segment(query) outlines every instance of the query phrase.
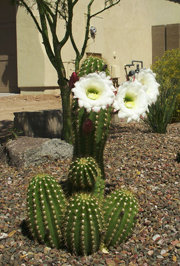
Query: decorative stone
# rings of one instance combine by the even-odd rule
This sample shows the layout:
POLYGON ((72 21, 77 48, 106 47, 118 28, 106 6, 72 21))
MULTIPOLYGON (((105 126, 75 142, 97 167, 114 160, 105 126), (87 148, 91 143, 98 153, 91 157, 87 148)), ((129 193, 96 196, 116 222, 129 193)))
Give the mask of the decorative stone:
POLYGON ((73 146, 60 139, 35 138, 31 137, 20 137, 18 138, 7 142, 3 152, 3 157, 6 162, 10 165, 18 167, 27 167, 31 165, 35 165, 43 163, 47 161, 51 161, 59 159, 63 159, 72 158, 73 152, 73 146))

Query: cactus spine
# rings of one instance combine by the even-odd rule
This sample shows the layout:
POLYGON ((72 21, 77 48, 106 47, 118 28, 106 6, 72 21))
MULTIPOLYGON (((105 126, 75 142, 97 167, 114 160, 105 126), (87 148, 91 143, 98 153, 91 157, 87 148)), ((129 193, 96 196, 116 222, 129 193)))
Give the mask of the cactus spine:
POLYGON ((135 217, 138 211, 138 206, 136 198, 134 197, 132 193, 126 190, 117 190, 108 195, 107 197, 104 201, 103 208, 104 208, 104 212, 105 230, 106 231, 105 235, 104 242, 107 247, 117 245, 121 243, 126 240, 126 239, 131 232, 135 223, 135 217))
POLYGON ((107 77, 109 75, 109 71, 107 67, 107 62, 104 60, 100 58, 93 56, 89 56, 91 57, 86 58, 83 62, 80 68, 78 76, 81 77, 90 73, 99 72, 106 72, 107 77))
POLYGON ((64 214, 64 219, 63 226, 62 230, 66 246, 69 251, 78 255, 87 255, 91 254, 95 252, 99 249, 101 243, 101 239, 103 227, 103 220, 101 211, 95 198, 90 194, 79 193, 72 196, 69 201, 64 214))
POLYGON ((62 246, 63 242, 61 230, 62 215, 65 207, 66 203, 65 197, 61 188, 54 178, 48 175, 44 174, 39 174, 33 178, 29 184, 27 195, 28 220, 31 231, 33 236, 41 243, 45 243, 49 246, 58 248, 62 246))

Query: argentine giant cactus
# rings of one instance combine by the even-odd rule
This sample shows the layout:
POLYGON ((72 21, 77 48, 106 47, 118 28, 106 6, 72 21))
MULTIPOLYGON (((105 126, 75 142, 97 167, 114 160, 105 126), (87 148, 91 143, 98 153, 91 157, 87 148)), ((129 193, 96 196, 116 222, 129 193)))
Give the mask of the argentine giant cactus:
POLYGON ((79 193, 74 195, 70 198, 69 202, 65 211, 64 218, 63 226, 62 230, 66 246, 69 251, 78 255, 87 255, 91 254, 99 249, 101 242, 103 226, 103 220, 101 211, 98 203, 94 197, 90 194, 79 193))
POLYGON ((65 208, 66 202, 65 197, 61 188, 61 187, 54 178, 48 175, 44 174, 39 174, 33 178, 29 184, 27 195, 28 220, 29 226, 33 236, 41 243, 46 243, 48 246, 53 247, 60 248, 63 242, 61 229, 62 215, 65 208))
POLYGON ((73 92, 72 109, 72 123, 74 147, 73 161, 70 165, 68 179, 63 184, 63 188, 66 194, 66 197, 61 187, 54 178, 46 174, 36 175, 29 184, 27 196, 28 217, 28 221, 32 234, 40 243, 44 243, 51 247, 61 248, 65 245, 69 251, 78 255, 89 255, 95 252, 104 245, 107 247, 119 244, 125 240, 131 232, 135 222, 138 209, 138 205, 136 200, 132 193, 126 190, 118 190, 105 197, 105 177, 103 159, 103 153, 110 126, 112 112, 115 99, 114 88, 110 79, 106 63, 102 59, 90 57, 82 64, 79 74, 80 78, 79 82, 75 72, 69 82, 73 92), (85 77, 81 77, 87 74, 90 74, 85 77), (100 73, 91 73, 93 72, 102 72, 100 73))
POLYGON ((135 223, 135 218, 138 211, 138 206, 136 198, 134 197, 132 193, 126 190, 117 190, 108 195, 107 197, 104 201, 104 206, 103 204, 104 211, 105 231, 105 235, 104 242, 107 247, 117 245, 125 241, 128 236, 132 231, 133 227, 135 223))

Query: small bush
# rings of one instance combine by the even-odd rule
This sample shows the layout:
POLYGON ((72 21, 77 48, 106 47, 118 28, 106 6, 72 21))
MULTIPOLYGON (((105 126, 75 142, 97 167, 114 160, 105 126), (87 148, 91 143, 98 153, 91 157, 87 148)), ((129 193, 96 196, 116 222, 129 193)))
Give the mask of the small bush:
MULTIPOLYGON (((169 97, 173 97, 174 92, 176 95, 176 91, 180 83, 180 48, 171 50, 165 52, 163 56, 156 61, 152 66, 152 70, 156 73, 156 78, 158 83, 161 85, 160 90, 161 91, 165 89, 166 90, 168 85, 168 87, 172 89, 171 90, 169 97)), ((173 112, 170 122, 180 122, 180 92, 176 100, 176 105, 173 112)))

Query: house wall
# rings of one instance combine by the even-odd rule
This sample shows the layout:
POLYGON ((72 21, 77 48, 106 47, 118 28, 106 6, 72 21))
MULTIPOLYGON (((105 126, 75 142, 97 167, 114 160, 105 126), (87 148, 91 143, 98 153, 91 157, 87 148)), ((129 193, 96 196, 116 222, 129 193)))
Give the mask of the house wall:
POLYGON ((180 23, 180 5, 170 2, 163 0, 122 0, 119 6, 111 9, 104 14, 104 21, 111 21, 107 23, 104 31, 105 33, 104 37, 106 41, 105 43, 106 47, 106 55, 108 55, 108 59, 110 64, 114 63, 120 66, 120 82, 123 82, 125 80, 124 69, 124 64, 129 64, 133 60, 142 60, 146 68, 150 67, 152 63, 152 34, 151 30, 153 25, 164 25, 169 24, 180 23), (116 59, 113 58, 113 54, 114 50, 116 53, 116 59))
MULTIPOLYGON (((163 25, 180 23, 180 5, 164 0, 122 0, 119 4, 103 13, 92 19, 91 23, 97 30, 95 41, 90 37, 86 51, 87 53, 101 53, 103 58, 105 58, 110 66, 115 66, 113 70, 119 79, 120 84, 125 80, 124 64, 129 64, 133 60, 142 60, 145 67, 149 68, 152 63, 152 25, 163 25)), ((55 90, 59 93, 57 82, 57 75, 47 56, 43 45, 41 36, 36 27, 32 19, 23 8, 18 8, 16 23, 17 31, 17 53, 18 75, 18 85, 22 93, 36 92, 41 93, 48 93, 55 90)), ((89 0, 79 1, 74 11, 74 18, 73 27, 74 37, 80 50, 82 46, 84 33, 85 29, 86 11, 89 0)), ((74 64, 75 54, 69 40, 62 51, 63 60, 65 65, 67 77, 68 78, 74 70, 74 64)), ((64 22, 60 19, 57 31, 61 39, 64 33, 64 22)), ((104 0, 98 0, 93 6, 93 11, 95 12, 104 6, 104 0)), ((36 9, 33 10, 38 20, 38 14, 36 9)))

